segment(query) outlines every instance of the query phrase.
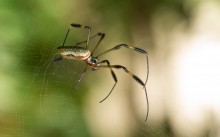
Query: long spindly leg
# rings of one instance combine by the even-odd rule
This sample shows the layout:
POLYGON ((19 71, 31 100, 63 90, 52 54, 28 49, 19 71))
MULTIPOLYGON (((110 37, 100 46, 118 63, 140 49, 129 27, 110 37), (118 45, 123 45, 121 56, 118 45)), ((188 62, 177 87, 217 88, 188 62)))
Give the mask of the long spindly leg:
POLYGON ((60 57, 56 59, 52 62, 56 63, 60 62, 63 58, 64 57, 60 57))
POLYGON ((76 88, 80 82, 85 73, 87 69, 88 65, 87 64, 85 68, 81 74, 81 75, 78 81, 76 82, 75 87, 76 88))
MULTIPOLYGON (((103 39, 105 35, 104 33, 98 33, 94 35, 89 38, 90 40, 98 36, 100 36, 100 38, 98 42, 93 50, 91 54, 92 56, 93 53, 97 48, 99 44, 100 44, 103 39)), ((75 46, 78 46, 82 44, 87 43, 87 40, 83 41, 75 44, 77 45, 75 46)))
POLYGON ((71 26, 73 27, 80 28, 84 28, 88 29, 88 34, 87 39, 86 46, 87 50, 89 46, 89 41, 90 37, 91 29, 89 26, 85 26, 80 24, 72 23, 71 26))
POLYGON ((101 61, 98 63, 99 65, 103 63, 106 63, 107 64, 106 68, 107 67, 110 69, 112 77, 113 77, 115 83, 114 84, 112 88, 106 97, 99 102, 100 103, 101 103, 105 100, 110 96, 118 81, 117 82, 117 78, 114 72, 110 66, 110 62, 108 60, 105 60, 101 61))
POLYGON ((68 29, 64 39, 64 41, 62 45, 63 47, 65 43, 68 35, 70 31, 70 30, 72 27, 79 28, 84 28, 88 29, 88 35, 86 43, 86 47, 87 49, 89 45, 89 41, 91 30, 92 29, 88 26, 80 25, 81 24, 72 23, 68 29))
POLYGON ((126 44, 121 44, 117 45, 114 47, 106 51, 101 53, 102 54, 100 54, 95 57, 98 57, 112 51, 120 49, 122 47, 126 48, 131 49, 139 53, 144 54, 146 55, 147 67, 147 75, 146 80, 144 84, 144 86, 145 86, 148 80, 149 74, 149 64, 148 55, 147 51, 144 50, 136 47, 130 46, 126 44))
POLYGON ((63 47, 66 41, 68 35, 71 27, 69 27, 65 36, 62 46, 63 47))
POLYGON ((105 68, 109 68, 122 69, 128 74, 136 81, 141 85, 144 87, 146 100, 147 106, 147 112, 145 120, 146 123, 148 117, 149 111, 149 104, 147 92, 145 85, 145 84, 139 77, 135 75, 125 67, 120 65, 106 65, 108 66, 104 65, 101 65, 98 67, 102 68, 100 67, 105 68))
POLYGON ((92 56, 94 52, 100 44, 103 39, 104 39, 105 35, 104 33, 99 33, 96 35, 100 36, 100 38, 96 45, 91 53, 92 56))

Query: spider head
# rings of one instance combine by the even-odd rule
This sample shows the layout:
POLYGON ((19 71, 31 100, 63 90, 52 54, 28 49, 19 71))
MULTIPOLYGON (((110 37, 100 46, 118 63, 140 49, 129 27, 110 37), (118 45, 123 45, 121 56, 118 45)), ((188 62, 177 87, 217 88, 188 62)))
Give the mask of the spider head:
POLYGON ((93 64, 97 64, 99 60, 98 59, 97 57, 93 57, 93 59, 91 60, 93 64))
POLYGON ((93 71, 98 69, 97 65, 98 67, 98 63, 99 61, 97 57, 90 56, 87 60, 87 63, 91 66, 92 70, 93 71))
POLYGON ((92 66, 93 65, 97 65, 98 61, 99 61, 97 57, 90 56, 88 59, 88 64, 92 66))

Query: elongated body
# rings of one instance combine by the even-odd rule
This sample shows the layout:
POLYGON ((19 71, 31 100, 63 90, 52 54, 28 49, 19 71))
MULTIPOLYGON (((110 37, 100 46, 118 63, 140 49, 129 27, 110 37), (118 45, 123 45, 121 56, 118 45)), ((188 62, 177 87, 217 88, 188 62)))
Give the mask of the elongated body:
POLYGON ((64 58, 69 59, 73 59, 84 60, 88 59, 91 54, 89 50, 82 47, 66 46, 60 46, 62 47, 58 47, 57 50, 60 55, 64 58))
POLYGON ((91 55, 91 52, 87 49, 82 47, 70 46, 62 46, 57 48, 58 53, 62 56, 62 58, 70 59, 74 59, 84 61, 89 65, 91 66, 92 70, 97 70, 99 65, 98 63, 97 65, 98 59, 98 58, 91 55))

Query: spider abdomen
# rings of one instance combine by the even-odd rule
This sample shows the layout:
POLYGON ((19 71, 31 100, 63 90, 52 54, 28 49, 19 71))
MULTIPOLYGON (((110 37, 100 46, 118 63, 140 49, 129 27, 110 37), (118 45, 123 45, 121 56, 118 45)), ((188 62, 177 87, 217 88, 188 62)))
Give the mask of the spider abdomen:
POLYGON ((67 46, 60 46, 62 47, 58 47, 57 49, 58 53, 64 58, 69 59, 71 59, 86 60, 91 54, 89 50, 85 48, 81 47, 67 46))

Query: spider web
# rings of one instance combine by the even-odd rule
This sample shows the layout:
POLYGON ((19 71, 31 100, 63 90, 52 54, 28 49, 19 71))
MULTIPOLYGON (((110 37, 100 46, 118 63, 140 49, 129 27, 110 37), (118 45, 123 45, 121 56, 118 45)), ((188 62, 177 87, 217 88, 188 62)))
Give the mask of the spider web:
MULTIPOLYGON (((80 136, 90 136, 85 121, 85 116, 89 117, 90 110, 86 111, 85 102, 89 95, 87 84, 87 82, 92 80, 96 83, 100 83, 99 86, 103 84, 104 90, 105 92, 108 87, 110 89, 113 83, 109 70, 103 70, 110 75, 105 79, 106 83, 110 82, 110 84, 104 84, 100 82, 98 73, 93 74, 90 77, 90 73, 86 74, 86 78, 82 80, 78 87, 74 88, 75 84, 79 78, 85 65, 85 63, 74 60, 63 60, 55 64, 53 60, 60 56, 56 53, 56 49, 62 42, 62 36, 52 35, 54 28, 46 24, 50 33, 46 34, 45 41, 39 45, 39 41, 42 41, 42 39, 33 35, 28 35, 20 44, 25 46, 12 49, 3 48, 2 51, 9 50, 14 54, 10 55, 15 57, 14 61, 15 63, 8 70, 11 75, 18 78, 17 83, 20 83, 12 91, 16 93, 14 104, 15 111, 11 113, 16 115, 13 122, 10 123, 17 128, 14 128, 10 126, 2 128, 3 132, 2 135, 7 136, 17 136, 21 137, 32 136, 71 136, 75 135, 80 136), (60 40, 55 42, 49 39, 53 39, 58 36, 60 40), (94 81, 94 75, 96 75, 96 81, 94 81), (13 131, 8 132, 9 129, 13 131), (54 42, 54 45, 50 44, 54 42)), ((92 108, 95 108, 101 98, 107 94, 103 92, 92 104, 92 108)), ((124 74, 117 73, 120 80, 120 83, 116 86, 126 84, 122 78, 124 74)), ((113 102, 108 102, 109 104, 104 104, 100 107, 96 108, 102 110, 105 108, 108 109, 108 105, 112 103, 113 102)), ((125 92, 123 94, 119 94, 116 96, 124 96, 125 99, 129 94, 125 92)), ((142 134, 147 131, 141 126, 145 125, 136 125, 143 128, 143 131, 139 132, 142 134)), ((31 26, 26 26, 26 31, 30 31, 31 26)), ((38 26, 35 27, 34 33, 38 33, 38 26)), ((89 44, 94 45, 97 41, 96 39, 89 44)), ((120 58, 117 62, 123 62, 120 58)), ((144 124, 144 115, 143 117, 143 121, 140 122, 144 124)), ((108 115, 104 115, 105 120, 108 115)), ((102 76, 105 72, 101 71, 102 76)), ((73 42, 67 42, 67 45, 73 42)), ((114 56, 120 56, 120 52, 119 54, 114 56)), ((89 84, 91 88, 95 88, 89 84)), ((138 90, 142 90, 140 86, 138 90)), ((110 98, 114 101, 114 97, 110 98)), ((114 120, 113 116, 110 120, 114 120)), ((106 50, 106 47, 101 50, 106 50)), ((122 115, 123 111, 119 113, 122 115)), ((7 124, 11 122, 6 121, 7 124)), ((129 76, 125 78, 130 78, 129 76)), ((111 57, 109 57, 110 61, 111 57)))
MULTIPOLYGON (((180 52, 176 52, 177 56, 171 55, 169 59, 165 59, 170 52, 167 51, 177 46, 182 41, 175 37, 166 37, 167 31, 162 30, 167 28, 166 23, 173 22, 169 18, 179 20, 179 16, 175 12, 162 9, 155 18, 154 31, 159 34, 155 40, 157 42, 157 51, 148 51, 150 59, 150 79, 147 86, 150 103, 150 113, 149 118, 146 124, 144 122, 146 111, 146 102, 143 89, 130 77, 122 71, 115 70, 119 82, 110 98, 101 104, 97 103, 106 95, 114 83, 108 69, 90 72, 89 70, 76 89, 74 86, 83 70, 86 64, 75 60, 63 60, 55 64, 53 60, 59 57, 56 52, 56 48, 61 45, 68 26, 72 21, 63 20, 56 15, 53 19, 50 14, 51 10, 47 4, 29 2, 20 3, 16 2, 10 5, 6 2, 1 2, 1 31, 0 56, 1 68, 0 77, 1 81, 0 104, 0 136, 7 137, 42 137, 55 136, 60 137, 81 136, 104 136, 149 137, 188 136, 196 135, 205 136, 219 135, 218 129, 219 125, 219 110, 212 108, 219 108, 219 103, 216 92, 219 88, 218 79, 214 79, 213 76, 219 75, 219 67, 216 62, 219 56, 217 50, 218 40, 214 41, 215 43, 204 35, 203 42, 208 44, 203 46, 205 50, 201 50, 201 43, 191 43, 192 46, 199 45, 194 51, 186 50, 184 54, 180 52), (197 80, 188 82, 179 91, 185 89, 178 97, 172 88, 175 81, 172 77, 175 66, 182 78, 186 78, 186 74, 200 74, 193 77, 197 80), (202 125, 203 131, 188 127, 193 121, 187 112, 195 112, 191 104, 198 105, 200 107, 209 104, 206 108, 210 109, 211 116, 206 113, 199 113, 199 117, 194 118, 201 118, 204 124, 197 121, 193 124, 202 125), (195 87, 200 92, 183 94, 195 87), (171 57, 177 59, 175 63, 169 66, 171 57), (192 65, 198 65, 197 71, 190 69, 192 65), (39 13, 40 6, 44 11, 45 15, 39 13), (204 79, 201 81, 200 76, 207 76, 208 80, 204 79), (207 100, 207 91, 209 91, 209 97, 213 101, 207 100), (187 99, 194 102, 187 106, 187 99), (196 99, 201 99, 198 104, 194 103, 196 99), (210 64, 204 67, 203 61, 210 64), (169 45, 164 46, 168 40, 169 45), (60 22, 54 19, 59 18, 60 22), (201 64, 201 57, 204 57, 201 64), (212 69, 207 66, 214 66, 212 69), (209 79, 214 83, 210 84, 209 79), (175 99, 182 99, 175 102, 175 99), (26 12, 30 10, 30 15, 26 12), (168 39, 173 39, 171 43, 168 39), (195 59, 195 54, 199 57, 195 59), (188 61, 192 61, 186 66, 188 61), (181 100, 183 104, 178 104, 181 100), (210 52, 215 54, 206 54, 210 52), (208 84, 212 86, 203 86, 208 84), (177 67, 181 65, 181 69, 177 67), (187 110, 185 114, 183 110, 187 110), (203 97, 198 98, 198 95, 203 97)), ((102 58, 110 60, 112 64, 120 64, 125 66, 144 81, 146 70, 144 57, 137 55, 131 51, 123 49, 102 58)), ((108 29, 105 41, 96 53, 99 53, 108 49, 122 41, 128 43, 124 37, 125 31, 120 33, 117 26, 113 26, 114 29, 108 29), (113 36, 116 32, 118 36, 113 36)), ((207 19, 200 19, 195 26, 200 26, 205 20, 209 20, 210 15, 216 15, 210 22, 216 24, 210 29, 217 30, 214 26, 218 26, 219 22, 215 20, 219 14, 214 9, 218 9, 215 3, 206 5, 201 15, 207 15, 207 19)), ((79 42, 85 40, 87 32, 85 30, 82 35, 80 30, 76 30, 69 36, 71 41, 67 41, 67 45, 74 45, 74 42, 79 42)), ((148 49, 145 39, 145 34, 134 41, 140 42, 133 45, 144 49, 148 49)), ((124 6, 122 3, 116 3, 120 8, 124 6)), ((96 39, 90 43, 93 45, 98 41, 96 39)), ((201 35, 195 35, 199 37, 195 42, 198 42, 201 35)), ((202 34, 208 34, 203 29, 202 34)), ((185 42, 183 47, 190 44, 185 42)), ((170 32, 173 36, 177 33, 170 32)), ((207 28, 206 24, 201 28, 207 28)), ((72 11, 67 10, 72 15, 72 11)), ((94 13, 88 8, 89 12, 94 13)), ((202 111, 198 109, 197 113, 202 111)), ((76 5, 77 9, 81 8, 76 5)))
MULTIPOLYGON (((21 104, 19 114, 19 136, 23 136, 36 135, 40 136, 45 134, 45 129, 49 128, 49 131, 46 131, 49 136, 57 135, 62 136, 69 136, 74 135, 85 136, 88 134, 85 132, 80 132, 84 126, 80 109, 83 105, 81 99, 86 96, 85 88, 75 89, 74 86, 79 77, 82 70, 80 69, 84 66, 79 62, 73 62, 69 60, 64 60, 58 63, 54 63, 54 61, 57 57, 55 52, 56 46, 52 49, 48 49, 48 45, 47 42, 44 46, 40 47, 39 52, 35 53, 31 51, 32 48, 28 49, 28 57, 27 61, 34 65, 28 69, 33 70, 31 79, 28 79, 27 86, 24 90, 23 96, 21 100, 21 104), (63 130, 65 132, 60 132, 63 130)), ((21 57, 23 61, 26 59, 21 57)))
MULTIPOLYGON (((128 133, 132 133, 136 136, 146 136, 149 130, 157 131, 157 129, 150 126, 150 124, 145 125, 144 122, 146 111, 141 111, 140 114, 133 110, 137 106, 130 100, 134 99, 129 91, 144 90, 138 85, 133 90, 131 82, 137 84, 127 74, 123 74, 116 72, 120 82, 118 83, 114 92, 118 94, 111 95, 111 101, 100 104, 98 102, 106 95, 113 84, 113 80, 108 70, 100 70, 102 76, 101 80, 99 73, 95 72, 91 76, 89 72, 77 88, 73 88, 79 78, 84 66, 82 62, 67 60, 63 60, 57 64, 52 61, 57 58, 56 49, 62 42, 68 26, 72 21, 68 23, 57 22, 49 15, 48 11, 42 11, 46 14, 39 14, 43 2, 12 2, 3 1, 0 6, 2 10, 1 14, 3 25, 1 28, 2 35, 0 55, 2 74, 1 98, 0 129, 0 136, 13 137, 39 137, 56 136, 60 137, 79 136, 94 136, 98 135, 107 136, 133 136, 128 133), (137 131, 132 131, 129 129, 137 129, 137 131), (130 118, 134 120, 129 123, 130 118), (62 24, 63 27, 58 26, 62 24), (117 87, 123 87, 122 89, 117 87), (91 94, 93 97, 91 100, 91 94)), ((134 54, 125 53, 126 50, 116 53, 113 58, 109 57, 107 59, 111 60, 113 64, 120 64, 124 65, 130 69, 129 63, 136 60, 131 58, 134 54)), ((70 36, 74 42, 79 42, 85 40, 86 36, 74 30, 76 35, 70 36)), ((139 97, 142 105, 141 110, 146 110, 146 103, 144 92, 136 92, 139 97)), ((144 80, 145 69, 143 74, 134 72, 144 80)), ((105 45, 98 52, 103 51, 110 48, 105 45)), ((159 136, 161 133, 153 131, 152 136, 159 136)), ((71 40, 67 45, 74 45, 71 40)), ((108 36, 110 40, 105 42, 115 41, 108 36)), ((109 45, 120 44, 111 42, 109 45)), ((141 60, 140 64, 146 60, 141 60)), ((94 45, 95 41, 90 45, 94 45)))
MULTIPOLYGON (((99 133, 92 133, 93 135, 102 134, 104 136, 112 131, 115 131, 112 136, 123 135, 128 136, 130 128, 136 127, 138 130, 133 133, 138 136, 144 136, 147 134, 153 136, 157 136, 161 135, 166 137, 165 131, 159 132, 153 132, 149 134, 149 131, 156 131, 157 129, 149 124, 144 125, 144 119, 146 112, 146 102, 143 89, 126 74, 122 71, 116 72, 119 82, 114 92, 118 94, 112 95, 111 100, 100 105, 98 102, 109 92, 100 92, 109 90, 114 83, 108 70, 100 70, 100 74, 94 71, 94 74, 86 73, 86 78, 82 80, 78 87, 74 88, 75 84, 79 78, 81 73, 85 66, 83 62, 72 60, 63 60, 55 64, 53 60, 59 57, 56 52, 56 48, 63 42, 63 37, 66 31, 66 25, 62 31, 48 23, 41 24, 37 18, 27 21, 36 22, 35 26, 27 25, 22 26, 22 31, 24 31, 24 36, 11 44, 15 47, 7 46, 1 47, 2 55, 6 53, 6 57, 12 60, 7 70, 8 76, 17 81, 12 81, 6 85, 12 89, 2 90, 6 92, 10 91, 14 99, 11 103, 8 119, 3 120, 3 124, 0 135, 5 136, 17 136, 21 137, 48 136, 91 136, 89 130, 93 129, 93 132, 98 132, 99 126, 104 124, 107 128, 110 123, 123 127, 116 132, 114 128, 110 130, 104 130, 99 133), (129 101, 133 99, 132 95, 136 96, 141 99, 141 110, 140 115, 134 111, 136 106, 134 102, 129 101), (129 115, 138 121, 127 126, 129 115), (135 88, 129 89, 128 83, 131 85, 136 84, 135 88), (129 91, 134 91, 138 90, 143 91, 130 94, 129 91), (100 75, 104 78, 105 82, 101 81, 100 75), (95 99, 89 99, 92 93, 95 99), (89 127, 87 123, 92 123, 89 127), (96 122, 100 124, 95 126, 96 122), (46 34, 44 29, 47 29, 46 34), (14 46, 16 42, 17 47, 14 46), (122 87, 121 89, 117 87, 122 87)), ((114 54, 113 57, 109 56, 103 57, 113 61, 113 64, 121 64, 130 68, 128 62, 136 60, 135 54, 131 51, 124 49, 114 54), (135 60, 130 60, 131 55, 135 60)), ((85 34, 81 34, 74 30, 78 37, 83 38, 75 42, 86 40, 85 34)), ((110 48, 105 46, 100 49, 96 52, 104 51, 110 48)), ((138 60, 140 60, 140 64, 145 61, 145 57, 141 56, 138 60)), ((133 72, 137 75, 144 79, 143 73, 133 72)), ((74 45, 72 38, 71 41, 67 41, 67 45, 74 45)), ((92 45, 97 42, 97 39, 89 43, 92 45)), ((143 67, 144 73, 147 73, 143 67)), ((108 127, 114 127, 112 125, 108 127)), ((69 37, 74 37, 70 35, 69 37)))
MULTIPOLYGON (((42 39, 34 35, 41 32, 38 30, 39 25, 36 25, 34 31, 33 31, 32 27, 27 25, 24 30, 28 32, 28 36, 21 41, 18 41, 19 44, 24 46, 14 48, 6 47, 0 47, 4 54, 7 54, 14 63, 7 70, 11 77, 17 79, 17 85, 12 83, 12 87, 11 91, 15 96, 15 101, 10 102, 15 110, 11 110, 11 116, 9 119, 12 117, 14 120, 10 122, 10 120, 6 120, 2 122, 1 135, 6 136, 52 136, 56 135, 61 136, 70 136, 72 135, 87 136, 88 132, 81 132, 85 127, 80 109, 81 105, 83 105, 82 98, 86 96, 85 87, 81 83, 82 89, 75 88, 73 91, 73 86, 79 78, 83 64, 77 61, 73 62, 68 60, 64 60, 58 63, 54 63, 54 59, 58 57, 56 53, 56 48, 62 41, 57 42, 54 47, 51 46, 52 40, 46 40, 45 42, 40 42, 42 39), (60 131, 64 130, 64 132, 60 131)), ((49 29, 52 34, 55 29, 46 24, 45 24, 49 29)), ((48 39, 52 38, 49 33, 45 35, 48 39)))

